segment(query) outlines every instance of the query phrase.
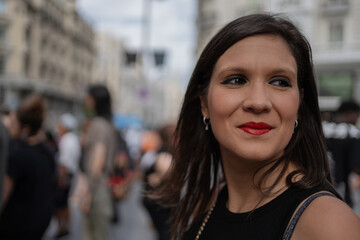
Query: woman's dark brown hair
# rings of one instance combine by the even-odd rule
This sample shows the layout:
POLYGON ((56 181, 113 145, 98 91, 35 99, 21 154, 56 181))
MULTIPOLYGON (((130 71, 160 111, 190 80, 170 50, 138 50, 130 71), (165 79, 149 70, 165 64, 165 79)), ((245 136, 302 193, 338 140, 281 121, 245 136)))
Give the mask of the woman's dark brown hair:
POLYGON ((107 120, 110 121, 112 120, 112 105, 111 96, 109 91, 105 85, 99 84, 89 85, 87 92, 94 99, 95 105, 95 112, 96 116, 102 117, 107 120))
POLYGON ((214 196, 219 182, 219 169, 221 158, 218 144, 211 130, 205 131, 202 119, 200 97, 206 95, 213 69, 217 61, 223 53, 235 43, 247 37, 259 35, 273 35, 282 38, 287 44, 297 63, 297 78, 301 99, 298 111, 298 125, 282 157, 276 161, 266 175, 278 167, 280 162, 285 162, 283 171, 291 161, 301 170, 292 173, 287 176, 287 184, 301 188, 309 188, 319 184, 331 181, 327 161, 327 154, 321 124, 316 85, 313 70, 311 47, 305 38, 292 22, 278 15, 262 14, 254 14, 238 18, 231 22, 218 32, 210 41, 201 54, 188 85, 184 100, 177 124, 176 135, 178 142, 171 171, 158 192, 161 202, 176 209, 172 221, 172 237, 180 240, 190 221, 197 221, 205 212, 208 208, 211 200, 214 196), (298 173, 302 173, 304 177, 300 181, 292 182, 292 177, 298 173))
POLYGON ((23 100, 16 113, 18 120, 19 120, 20 128, 27 127, 29 128, 29 133, 28 137, 32 136, 37 134, 41 127, 45 118, 46 108, 45 100, 41 96, 36 94, 33 94, 28 96, 23 100))

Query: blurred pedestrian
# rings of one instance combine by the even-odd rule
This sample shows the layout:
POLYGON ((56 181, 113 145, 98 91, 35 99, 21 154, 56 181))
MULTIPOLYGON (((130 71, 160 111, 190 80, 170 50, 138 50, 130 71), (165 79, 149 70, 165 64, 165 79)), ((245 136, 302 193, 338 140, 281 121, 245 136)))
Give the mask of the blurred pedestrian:
MULTIPOLYGON (((172 154, 174 149, 175 143, 173 135, 175 128, 175 124, 167 124, 158 129, 157 133, 160 137, 159 142, 159 148, 154 156, 154 160, 145 170, 144 184, 145 186, 145 193, 150 193, 156 189, 161 183, 164 177, 167 173, 172 161, 172 154)), ((157 203, 157 202, 147 195, 143 196, 143 203, 149 214, 157 232, 159 240, 170 240, 170 221, 171 209, 169 208, 163 207, 157 203)), ((146 163, 149 164, 150 162, 146 163)))
POLYGON ((134 177, 135 164, 133 163, 133 159, 130 158, 129 149, 127 144, 122 135, 122 131, 117 129, 116 132, 117 139, 116 144, 116 156, 114 160, 114 168, 109 178, 108 182, 111 188, 113 204, 113 214, 111 222, 117 224, 121 222, 120 208, 118 208, 120 202, 126 198, 131 188, 134 177))
POLYGON ((335 115, 333 122, 323 122, 323 127, 330 158, 334 161, 334 177, 335 185, 340 193, 342 194, 346 202, 353 207, 353 203, 349 177, 351 173, 360 174, 360 131, 356 126, 356 124, 360 114, 360 105, 353 100, 342 101, 335 115))
POLYGON ((44 140, 44 143, 50 148, 52 152, 56 155, 58 154, 58 142, 55 135, 56 135, 53 130, 48 129, 46 130, 42 130, 41 133, 41 138, 45 139, 44 140))
POLYGON ((156 160, 159 149, 160 150, 162 143, 161 138, 158 131, 152 130, 147 130, 142 133, 141 140, 141 152, 140 165, 139 163, 140 168, 144 173, 150 169, 154 164, 156 160))
POLYGON ((59 238, 68 234, 69 234, 69 227, 70 215, 68 203, 69 195, 73 181, 73 177, 78 170, 79 163, 81 151, 80 142, 78 137, 75 131, 76 131, 78 124, 77 120, 71 113, 66 113, 60 116, 57 127, 57 131, 59 135, 58 152, 58 188, 56 196, 57 208, 56 213, 58 225, 58 233, 56 234, 56 238, 59 238))
POLYGON ((8 147, 9 135, 7 130, 4 124, 3 123, 1 117, 0 120, 0 214, 1 214, 3 195, 3 186, 6 169, 6 163, 8 147))
POLYGON ((101 240, 105 240, 109 239, 110 223, 113 211, 112 198, 110 190, 107 183, 107 179, 113 169, 116 147, 116 130, 112 123, 111 97, 107 88, 102 85, 91 85, 88 89, 87 95, 85 99, 85 105, 90 120, 87 131, 85 136, 83 166, 88 185, 88 195, 83 200, 82 208, 84 212, 84 239, 101 240))
POLYGON ((7 128, 9 128, 11 121, 11 113, 10 109, 3 105, 0 105, 0 115, 3 125, 7 128))
POLYGON ((9 131, 8 127, 10 124, 10 113, 9 109, 2 105, 0 105, 0 214, 1 212, 2 207, 3 191, 3 184, 5 175, 6 165, 6 160, 8 148, 9 135, 9 131))
POLYGON ((10 139, 16 138, 18 134, 19 130, 19 126, 16 115, 16 112, 12 111, 5 107, 4 107, 0 109, 1 114, 1 118, 6 129, 10 139))
POLYGON ((9 144, 9 149, 7 167, 4 189, 4 207, 0 217, 0 239, 4 240, 11 239, 41 239, 49 224, 54 211, 54 196, 56 187, 55 158, 53 154, 38 135, 46 114, 45 103, 44 99, 38 95, 30 95, 22 101, 19 108, 12 117, 11 125, 18 130, 13 132, 13 138, 9 144))

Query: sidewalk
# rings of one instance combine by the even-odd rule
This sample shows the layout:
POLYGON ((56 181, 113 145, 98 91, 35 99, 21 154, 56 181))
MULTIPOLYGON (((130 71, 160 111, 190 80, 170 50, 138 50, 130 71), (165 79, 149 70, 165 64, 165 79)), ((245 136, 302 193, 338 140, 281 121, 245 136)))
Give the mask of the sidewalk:
MULTIPOLYGON (((156 234, 152 227, 151 221, 141 202, 141 195, 142 185, 139 180, 135 180, 131 190, 127 198, 118 204, 118 210, 120 221, 116 224, 112 224, 111 231, 112 240, 156 240, 156 234)), ((60 238, 60 240, 81 240, 82 218, 80 210, 70 204, 71 210, 71 234, 65 237, 60 238)), ((56 234, 56 220, 54 217, 43 239, 44 240, 52 240, 54 235, 56 234)))

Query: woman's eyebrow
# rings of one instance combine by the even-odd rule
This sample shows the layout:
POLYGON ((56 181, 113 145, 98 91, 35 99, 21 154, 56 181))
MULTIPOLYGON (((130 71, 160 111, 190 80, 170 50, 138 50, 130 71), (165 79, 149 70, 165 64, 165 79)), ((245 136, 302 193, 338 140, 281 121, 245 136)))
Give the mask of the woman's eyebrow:
MULTIPOLYGON (((272 70, 271 69, 270 74, 274 75, 279 74, 291 74, 295 76, 297 75, 296 72, 296 70, 290 67, 284 66, 285 67, 280 67, 272 70)), ((232 72, 236 72, 245 73, 248 71, 246 68, 240 67, 226 67, 224 68, 219 70, 217 75, 221 76, 222 75, 226 73, 232 72)))
POLYGON ((291 74, 295 76, 296 76, 296 71, 293 69, 289 67, 285 67, 283 68, 279 68, 275 69, 270 72, 272 74, 282 74, 286 73, 291 74))

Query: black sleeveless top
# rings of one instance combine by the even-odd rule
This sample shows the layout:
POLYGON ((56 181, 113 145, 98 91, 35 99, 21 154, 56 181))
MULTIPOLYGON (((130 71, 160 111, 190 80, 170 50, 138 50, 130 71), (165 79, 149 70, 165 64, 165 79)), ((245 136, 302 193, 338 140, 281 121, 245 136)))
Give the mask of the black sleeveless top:
MULTIPOLYGON (((220 193, 214 209, 200 236, 200 240, 255 240, 257 239, 262 240, 278 240, 283 238, 284 234, 294 212, 300 203, 315 193, 321 191, 327 191, 332 193, 337 196, 339 195, 329 187, 324 185, 321 185, 310 189, 300 189, 291 187, 270 202, 250 212, 242 213, 233 213, 228 210, 226 206, 226 202, 228 197, 227 188, 225 187, 220 193)), ((206 214, 199 221, 194 223, 184 235, 183 240, 194 240, 206 214)))

